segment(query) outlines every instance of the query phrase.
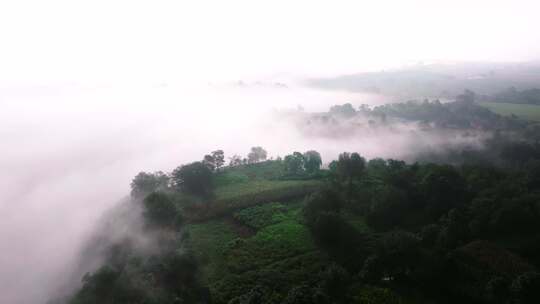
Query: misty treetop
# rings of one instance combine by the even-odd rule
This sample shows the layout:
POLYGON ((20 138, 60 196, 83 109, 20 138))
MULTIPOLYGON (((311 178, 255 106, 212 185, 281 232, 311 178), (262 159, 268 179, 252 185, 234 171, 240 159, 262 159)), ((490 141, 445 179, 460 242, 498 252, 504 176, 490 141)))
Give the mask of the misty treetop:
MULTIPOLYGON (((497 130, 518 131, 527 126, 525 122, 512 117, 504 117, 491 111, 485 107, 480 105, 476 102, 477 96, 473 91, 467 90, 458 95, 453 102, 442 102, 438 99, 432 100, 410 100, 406 102, 392 103, 371 107, 367 105, 360 105, 357 110, 349 103, 334 106, 326 113, 319 113, 308 115, 302 115, 305 125, 301 125, 302 129, 308 130, 319 125, 327 127, 335 127, 343 124, 350 127, 337 130, 343 133, 351 129, 358 128, 365 124, 369 127, 382 127, 391 128, 404 121, 415 122, 422 124, 424 130, 435 127, 444 129, 463 130, 480 130, 493 132, 497 130)), ((340 137, 345 134, 336 134, 340 137)))
POLYGON ((218 150, 214 151, 210 154, 205 155, 203 159, 203 163, 208 166, 210 170, 214 171, 215 170, 219 170, 225 163, 225 159, 223 150, 218 150))
POLYGON ((157 191, 162 191, 166 190, 169 186, 170 181, 170 177, 166 174, 160 171, 152 173, 141 172, 135 176, 131 184, 131 195, 135 197, 140 197, 152 192, 157 191))
POLYGON ((306 172, 311 173, 309 174, 315 173, 319 170, 322 165, 322 159, 320 153, 314 150, 308 150, 310 151, 306 151, 303 155, 304 161, 304 167, 306 171, 306 172))
POLYGON ((265 150, 261 147, 253 147, 252 146, 251 151, 248 155, 248 163, 256 163, 260 161, 266 160, 267 156, 267 151, 265 150))
POLYGON ((184 165, 177 168, 172 172, 171 177, 173 182, 173 186, 178 190, 198 195, 205 196, 211 194, 212 186, 212 170, 208 165, 202 162, 195 162, 190 164, 184 165))

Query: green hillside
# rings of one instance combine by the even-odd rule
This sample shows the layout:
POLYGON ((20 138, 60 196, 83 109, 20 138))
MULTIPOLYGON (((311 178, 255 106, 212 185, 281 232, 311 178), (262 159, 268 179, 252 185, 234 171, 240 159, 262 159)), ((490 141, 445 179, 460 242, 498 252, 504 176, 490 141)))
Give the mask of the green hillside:
POLYGON ((498 114, 505 116, 510 116, 514 115, 522 119, 534 121, 540 121, 540 105, 526 104, 507 103, 483 102, 478 103, 478 104, 498 114))
MULTIPOLYGON (((104 251, 104 265, 96 271, 84 276, 82 287, 70 300, 70 304, 115 303, 155 304, 202 303, 227 304, 364 304, 537 303, 540 296, 540 147, 530 134, 532 123, 525 120, 504 118, 471 102, 449 103, 426 102, 383 106, 360 114, 376 117, 397 117, 401 120, 429 122, 435 128, 468 131, 472 128, 489 130, 504 129, 499 135, 485 141, 483 150, 463 150, 452 153, 439 152, 437 162, 421 159, 417 162, 379 158, 367 160, 357 153, 343 152, 323 170, 321 155, 317 151, 294 152, 281 159, 267 160, 264 148, 254 147, 246 159, 234 158, 228 166, 224 165, 223 151, 218 150, 204 156, 203 160, 179 166, 171 172, 139 173, 132 181, 132 203, 142 210, 143 230, 132 238, 120 239, 104 251)), ((347 115, 338 114, 341 120, 360 115, 346 105, 347 115)), ((378 128, 386 127, 392 120, 380 119, 378 128)))

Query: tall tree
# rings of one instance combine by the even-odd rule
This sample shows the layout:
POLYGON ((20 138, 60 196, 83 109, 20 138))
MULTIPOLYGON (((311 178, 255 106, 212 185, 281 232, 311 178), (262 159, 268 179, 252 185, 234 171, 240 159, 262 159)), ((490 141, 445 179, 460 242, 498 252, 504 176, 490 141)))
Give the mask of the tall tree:
POLYGON ((303 155, 299 152, 294 152, 293 154, 285 156, 284 161, 285 171, 287 175, 298 175, 302 173, 304 169, 304 159, 303 155))
POLYGON ((229 157, 229 166, 233 167, 235 166, 242 165, 242 158, 238 155, 234 155, 231 157, 229 157))
POLYGON ((211 171, 214 171, 216 168, 215 157, 214 159, 213 155, 208 154, 204 156, 202 163, 208 167, 211 171))
POLYGON ((258 146, 257 147, 253 147, 252 146, 251 151, 248 155, 248 163, 256 163, 260 161, 266 160, 267 156, 267 151, 262 148, 263 147, 258 146))
POLYGON ((352 192, 353 180, 362 176, 364 172, 366 160, 356 152, 352 153, 345 152, 340 154, 336 166, 336 170, 338 174, 342 180, 347 182, 349 195, 349 199, 352 192))
POLYGON ((225 162, 224 151, 222 150, 216 150, 211 153, 212 157, 213 157, 214 161, 215 168, 219 170, 224 164, 225 162))
POLYGON ((181 166, 175 169, 172 174, 172 178, 174 185, 177 189, 198 195, 205 196, 211 194, 212 186, 212 172, 209 167, 201 162, 195 162, 190 164, 181 166))
POLYGON ((303 156, 304 162, 304 167, 306 171, 307 172, 311 174, 315 173, 319 171, 322 164, 321 154, 316 151, 312 150, 309 151, 305 152, 303 156))
POLYGON ((134 197, 143 197, 148 194, 155 191, 164 190, 168 188, 169 181, 169 177, 164 173, 159 171, 153 173, 139 172, 134 178, 131 183, 131 195, 134 197))

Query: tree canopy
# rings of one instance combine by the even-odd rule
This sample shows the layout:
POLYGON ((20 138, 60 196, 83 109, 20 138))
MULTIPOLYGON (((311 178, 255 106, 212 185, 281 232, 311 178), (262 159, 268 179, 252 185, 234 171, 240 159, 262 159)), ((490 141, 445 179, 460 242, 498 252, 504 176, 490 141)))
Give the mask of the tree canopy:
POLYGON ((310 151, 306 151, 303 155, 305 171, 311 174, 315 173, 320 170, 320 168, 322 164, 322 159, 320 153, 314 150, 308 150, 310 151))
POLYGON ((131 195, 134 197, 143 197, 148 194, 155 191, 164 190, 168 188, 169 184, 169 176, 164 173, 159 171, 153 173, 141 172, 137 174, 134 178, 131 183, 131 195))
POLYGON ((252 147, 251 150, 248 155, 248 163, 256 163, 260 161, 266 160, 267 156, 267 151, 261 147, 259 146, 255 147, 252 147))
POLYGON ((212 171, 207 165, 202 162, 195 162, 190 164, 184 165, 177 168, 172 172, 172 180, 175 187, 179 190, 188 192, 194 194, 204 196, 211 194, 212 190, 212 171))

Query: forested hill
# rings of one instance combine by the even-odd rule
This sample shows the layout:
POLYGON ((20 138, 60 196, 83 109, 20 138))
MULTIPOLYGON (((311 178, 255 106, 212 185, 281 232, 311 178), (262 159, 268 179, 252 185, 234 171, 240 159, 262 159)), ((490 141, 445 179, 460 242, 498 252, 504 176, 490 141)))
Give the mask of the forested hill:
MULTIPOLYGON (((226 160, 224 151, 217 150, 206 155, 199 161, 179 166, 170 172, 139 173, 132 181, 131 205, 142 209, 143 230, 112 244, 106 254, 104 266, 84 276, 82 287, 67 301, 72 304, 103 303, 239 303, 502 303, 540 303, 540 147, 534 137, 527 133, 533 127, 526 121, 503 118, 484 109, 470 112, 459 123, 463 130, 496 128, 483 150, 455 152, 460 161, 445 162, 449 157, 440 157, 437 164, 425 159, 410 163, 394 159, 366 159, 357 153, 342 152, 337 159, 323 159, 318 151, 294 152, 282 158, 271 159, 263 147, 253 147, 246 157, 234 155, 226 160)), ((372 124, 392 123, 393 118, 409 120, 428 120, 438 128, 455 128, 446 120, 456 111, 476 109, 476 105, 464 101, 448 105, 433 103, 393 105, 377 109, 355 109, 348 105, 333 108, 324 120, 320 114, 304 115, 310 126, 335 120, 339 123, 366 115, 380 118, 372 124), (443 123, 437 113, 445 112, 443 123)), ((306 119, 298 123, 305 127, 306 119)))

